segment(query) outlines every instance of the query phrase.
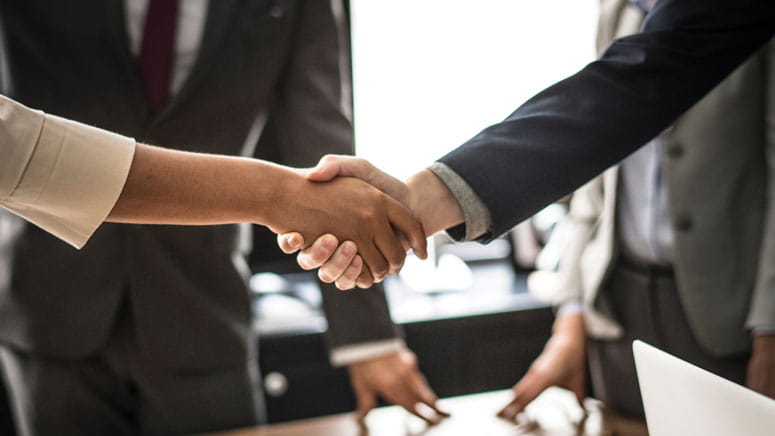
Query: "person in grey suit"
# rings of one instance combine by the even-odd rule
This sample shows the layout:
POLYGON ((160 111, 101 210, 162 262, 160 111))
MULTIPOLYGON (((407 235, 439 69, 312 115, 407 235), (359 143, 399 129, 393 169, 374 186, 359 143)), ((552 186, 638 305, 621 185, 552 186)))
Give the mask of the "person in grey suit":
MULTIPOLYGON (((574 391, 581 402, 586 394, 586 369, 589 364, 593 394, 618 412, 643 418, 643 412, 631 347, 633 339, 641 339, 719 375, 775 398, 772 367, 775 349, 775 287, 769 278, 775 265, 775 130, 775 45, 774 39, 646 146, 574 193, 554 297, 559 309, 552 336, 542 354, 513 389, 514 397, 501 413, 511 419, 548 386, 559 385, 574 391)), ((637 32, 645 12, 626 0, 604 0, 598 34, 598 47, 606 48, 613 39, 637 32)))
MULTIPOLYGON (((103 224, 80 253, 30 225, 5 242, 14 244, 10 284, 0 290, 0 358, 11 389, 18 428, 22 434, 185 434, 263 423, 262 399, 257 385, 256 340, 251 328, 245 256, 250 249, 249 228, 233 225, 191 228, 103 224)), ((5 46, 2 59, 8 95, 27 105, 152 143, 191 151, 248 156, 273 152, 281 163, 296 166, 310 165, 327 152, 351 153, 352 142, 341 5, 338 1, 186 0, 170 11, 168 0, 93 0, 71 4, 21 0, 0 3, 5 46), (166 46, 166 59, 157 52, 166 46), (155 69, 166 62, 166 72, 155 69)), ((323 292, 329 323, 327 335, 334 361, 348 365, 362 405, 369 406, 377 393, 413 409, 418 401, 433 405, 435 399, 393 326, 382 291, 344 294, 329 286, 323 292), (358 345, 367 345, 366 352, 352 353, 358 345)))

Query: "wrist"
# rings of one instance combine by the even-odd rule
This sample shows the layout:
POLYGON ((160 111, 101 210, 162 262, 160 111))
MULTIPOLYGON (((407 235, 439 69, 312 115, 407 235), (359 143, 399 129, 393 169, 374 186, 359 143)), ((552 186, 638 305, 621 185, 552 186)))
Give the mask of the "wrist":
POLYGON ((583 315, 579 312, 574 313, 570 313, 559 316, 554 322, 552 332, 552 336, 576 341, 585 339, 586 335, 583 318, 583 315))
POLYGON ((251 213, 255 224, 263 225, 276 232, 282 232, 295 229, 285 229, 290 217, 295 216, 293 210, 299 202, 299 195, 303 190, 301 185, 306 182, 304 177, 291 169, 279 165, 257 162, 259 167, 254 173, 257 179, 250 183, 247 190, 250 192, 248 201, 251 205, 251 213))
POLYGON ((769 351, 775 349, 775 334, 759 334, 754 336, 753 341, 753 352, 764 350, 769 351))
POLYGON ((432 172, 426 169, 412 176, 407 180, 408 192, 408 198, 407 202, 410 209, 420 219, 427 237, 439 231, 458 225, 464 221, 463 212, 449 188, 432 172))

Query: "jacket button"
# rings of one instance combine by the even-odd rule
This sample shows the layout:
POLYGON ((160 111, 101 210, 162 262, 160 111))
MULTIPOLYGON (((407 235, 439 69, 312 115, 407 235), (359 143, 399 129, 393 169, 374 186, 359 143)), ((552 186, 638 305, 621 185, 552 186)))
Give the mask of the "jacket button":
POLYGON ((690 231, 693 225, 693 221, 689 216, 683 215, 679 215, 674 222, 675 227, 678 231, 685 232, 690 231))
POLYGON ((285 375, 279 372, 269 372, 264 378, 264 389, 266 393, 270 396, 275 398, 284 396, 288 390, 288 381, 285 375))
POLYGON ((679 144, 671 144, 667 149, 667 153, 669 157, 674 158, 679 158, 683 156, 685 151, 683 145, 679 144))

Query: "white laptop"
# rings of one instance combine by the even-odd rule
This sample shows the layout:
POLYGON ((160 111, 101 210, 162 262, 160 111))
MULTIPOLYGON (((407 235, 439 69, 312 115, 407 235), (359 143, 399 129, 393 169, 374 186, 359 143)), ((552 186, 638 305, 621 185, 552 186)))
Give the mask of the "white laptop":
POLYGON ((634 341, 633 348, 637 372, 650 436, 775 436, 775 401, 679 359, 641 341, 634 341))

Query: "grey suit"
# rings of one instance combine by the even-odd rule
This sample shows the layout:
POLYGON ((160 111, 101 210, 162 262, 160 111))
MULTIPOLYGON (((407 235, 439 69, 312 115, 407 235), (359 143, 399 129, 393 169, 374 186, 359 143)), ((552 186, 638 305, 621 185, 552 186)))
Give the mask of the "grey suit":
MULTIPOLYGON (((582 300, 585 307, 585 321, 589 335, 593 338, 591 350, 593 381, 606 378, 610 386, 612 375, 619 373, 616 387, 601 395, 629 405, 628 411, 637 411, 640 400, 619 398, 620 393, 636 388, 630 348, 632 338, 646 339, 726 377, 743 383, 747 358, 751 345, 751 328, 775 326, 775 289, 771 278, 775 270, 775 232, 771 231, 775 218, 775 185, 770 176, 775 173, 775 121, 773 115, 775 72, 775 41, 769 44, 740 67, 660 136, 663 146, 662 169, 668 192, 670 218, 674 231, 674 272, 661 271, 657 267, 639 268, 643 275, 621 260, 616 222, 619 167, 611 168, 576 192, 572 201, 569 244, 561 261, 561 291, 557 301, 582 300), (622 350, 614 352, 605 348, 612 340, 622 350)), ((604 48, 614 38, 637 32, 642 16, 622 0, 604 1, 598 43, 604 48)))
MULTIPOLYGON (((352 130, 346 106, 349 78, 342 57, 344 40, 340 23, 332 11, 332 2, 293 0, 211 0, 198 59, 185 85, 157 116, 148 116, 136 63, 128 48, 121 0, 87 0, 76 4, 33 0, 7 0, 0 4, 6 40, 13 98, 29 106, 128 135, 145 142, 196 151, 249 156, 256 149, 276 155, 283 164, 311 165, 326 153, 352 153, 352 130), (274 127, 271 142, 260 135, 266 121, 274 127)), ((249 229, 241 226, 181 227, 104 225, 96 233, 80 253, 31 226, 16 240, 11 287, 0 290, 0 337, 8 352, 22 356, 10 363, 7 355, 4 362, 23 375, 28 361, 84 362, 120 362, 115 353, 136 353, 131 360, 147 372, 154 371, 153 383, 160 387, 163 375, 230 374, 245 382, 251 378, 255 341, 251 329, 244 256, 250 249, 249 229)), ((324 293, 328 315, 333 319, 327 336, 333 345, 393 337, 395 333, 382 292, 344 294, 330 289, 324 293)), ((228 384, 212 382, 210 387, 201 381, 187 393, 208 398, 216 405, 209 415, 190 410, 190 427, 141 427, 138 432, 197 432, 225 426, 246 425, 261 419, 252 412, 255 405, 230 402, 228 384), (235 407, 246 412, 231 423, 207 416, 235 407)), ((130 388, 141 402, 143 386, 130 388)), ((57 423, 52 417, 30 417, 48 421, 49 429, 57 423)), ((129 377, 121 387, 141 383, 129 377)), ((126 369, 109 367, 114 375, 126 369)), ((142 413, 130 407, 126 413, 142 413)))
MULTIPOLYGON (((775 164, 772 160, 775 126, 771 105, 775 99, 770 82, 775 81, 775 41, 749 60, 662 134, 664 175, 668 185, 671 218, 675 225, 675 272, 687 313, 698 340, 708 352, 718 355, 733 354, 750 350, 749 327, 775 325, 775 290, 771 277, 775 272, 775 239, 769 230, 775 217, 775 209, 770 207, 775 191, 767 174, 775 170, 775 164)), ((575 193, 571 208, 572 238, 561 262, 564 291, 557 300, 580 299, 590 308, 587 326, 593 337, 608 338, 619 336, 621 331, 605 312, 605 304, 599 300, 599 291, 617 256, 615 220, 618 167, 613 167, 575 193)), ((634 31, 625 25, 619 32, 634 31)))

